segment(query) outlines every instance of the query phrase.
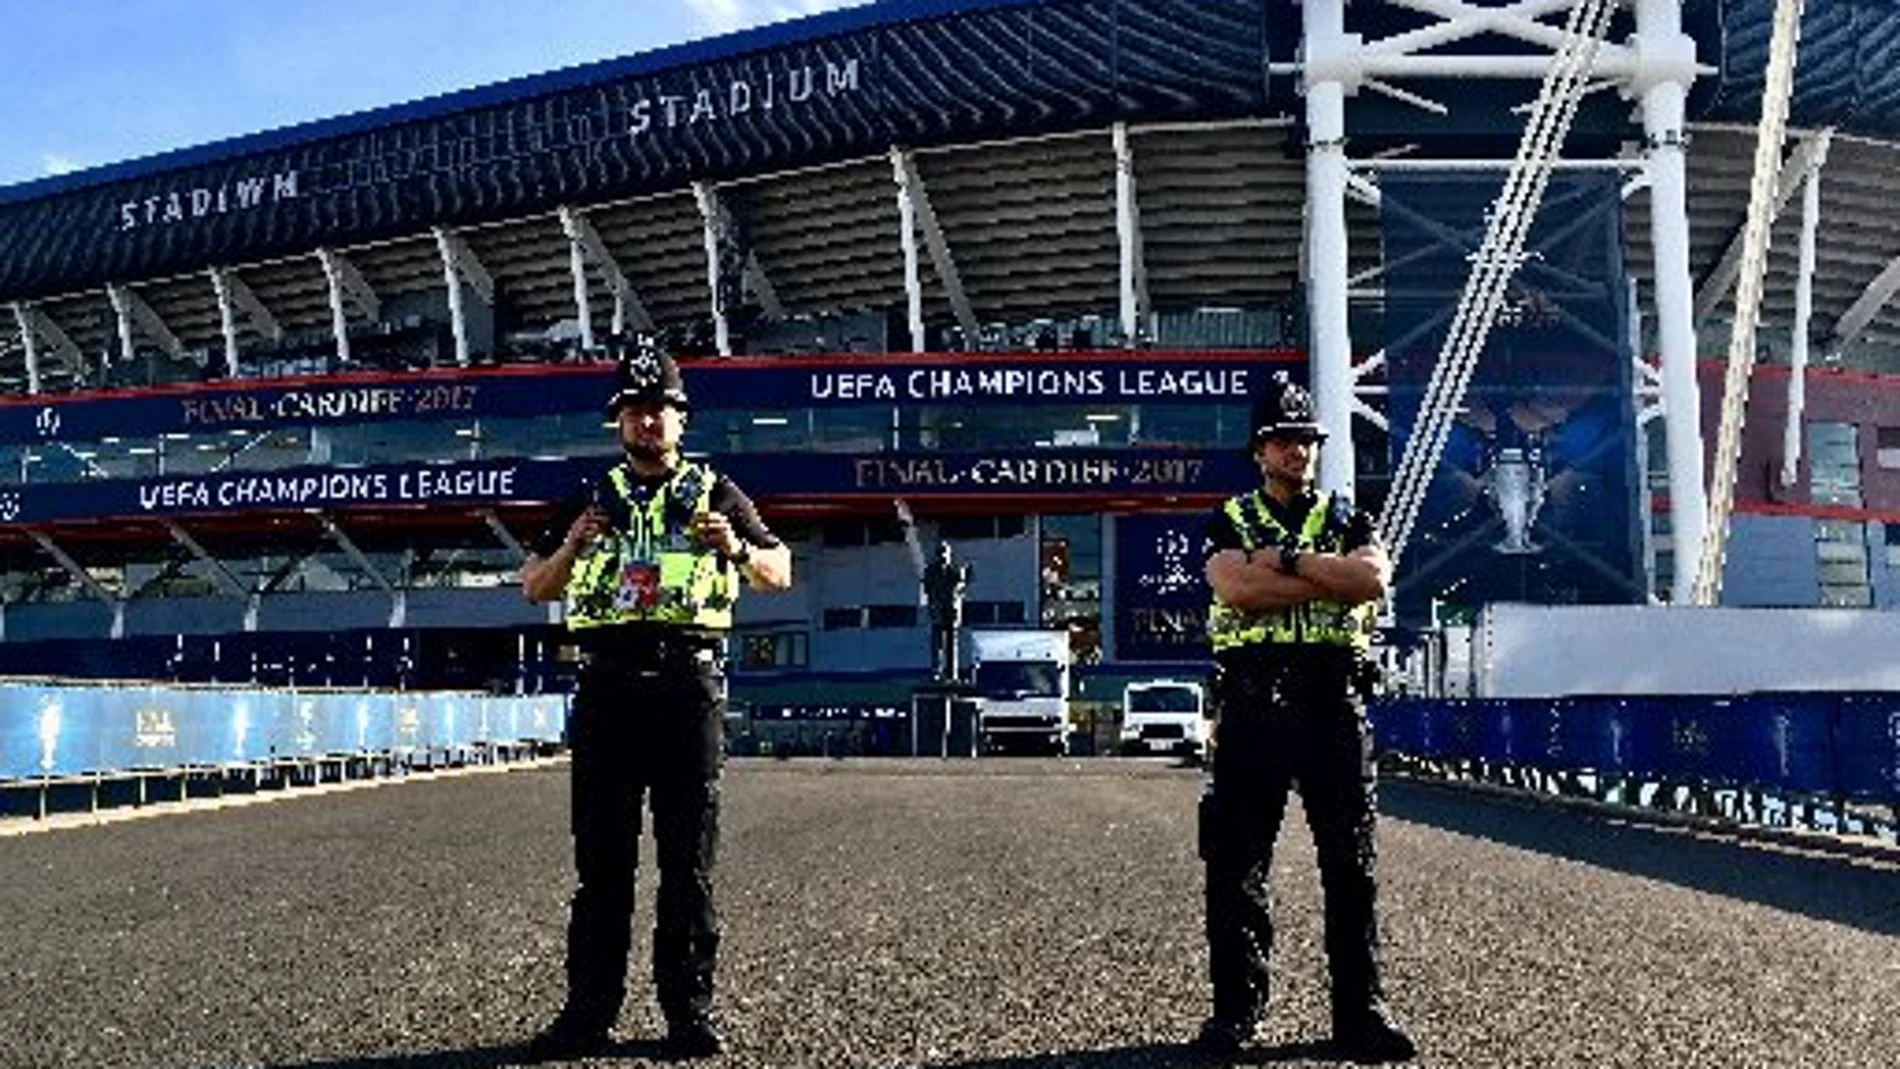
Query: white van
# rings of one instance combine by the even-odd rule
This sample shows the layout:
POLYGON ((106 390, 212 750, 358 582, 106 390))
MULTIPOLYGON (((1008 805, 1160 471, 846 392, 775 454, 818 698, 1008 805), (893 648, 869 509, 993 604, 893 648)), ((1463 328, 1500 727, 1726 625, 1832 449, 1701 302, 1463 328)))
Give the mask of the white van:
POLYGON ((1154 754, 1177 754, 1190 759, 1198 759, 1205 755, 1208 730, 1205 714, 1204 688, 1198 682, 1174 680, 1151 680, 1129 683, 1124 692, 1123 715, 1118 748, 1125 755, 1154 754))

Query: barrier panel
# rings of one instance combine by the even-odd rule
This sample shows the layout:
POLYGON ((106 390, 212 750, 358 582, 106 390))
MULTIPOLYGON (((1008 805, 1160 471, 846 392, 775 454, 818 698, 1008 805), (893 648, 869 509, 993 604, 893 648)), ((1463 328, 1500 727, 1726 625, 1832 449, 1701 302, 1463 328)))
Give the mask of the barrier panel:
POLYGON ((1900 804, 1900 695, 1885 693, 1768 693, 1723 696, 1580 696, 1557 699, 1401 699, 1374 703, 1368 711, 1379 747, 1387 753, 1434 760, 1480 761, 1499 765, 1637 779, 1759 788, 1900 804))
POLYGON ((555 743, 563 736, 566 719, 565 695, 514 697, 458 692, 291 691, 209 686, 102 685, 0 680, 0 781, 189 767, 245 765, 352 755, 457 759, 487 745, 555 743))

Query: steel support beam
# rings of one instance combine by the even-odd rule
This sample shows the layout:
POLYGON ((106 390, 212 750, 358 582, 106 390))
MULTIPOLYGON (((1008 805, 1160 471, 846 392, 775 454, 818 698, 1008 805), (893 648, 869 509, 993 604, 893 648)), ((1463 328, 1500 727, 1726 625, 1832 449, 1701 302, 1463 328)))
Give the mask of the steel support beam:
POLYGON ((906 155, 903 149, 894 146, 890 151, 899 217, 900 242, 903 254, 907 303, 907 319, 912 353, 927 352, 927 335, 921 274, 921 252, 917 232, 917 210, 911 187, 906 176, 906 155))
POLYGON ((1887 305, 1900 287, 1900 256, 1895 256, 1868 285, 1836 322, 1828 347, 1830 351, 1838 352, 1853 343, 1887 305))
POLYGON ((1820 183, 1821 173, 1818 167, 1805 180, 1802 225, 1798 249, 1799 260, 1791 351, 1781 483, 1785 488, 1797 484, 1800 459, 1804 443, 1805 378, 1810 356, 1810 335, 1813 307, 1813 284, 1817 259, 1817 237, 1821 211, 1820 183))
MULTIPOLYGON (((18 302, 13 305, 16 321, 22 324, 25 332, 50 346, 51 354, 63 361, 71 374, 78 375, 83 374, 85 367, 84 359, 78 347, 60 326, 41 310, 27 302, 18 302)), ((40 349, 37 354, 42 358, 41 367, 43 380, 45 349, 40 349)))
POLYGON ((525 562, 530 554, 521 541, 510 531, 493 510, 483 510, 480 514, 484 522, 495 536, 498 542, 515 556, 518 562, 525 562))
POLYGON ((135 332, 141 332, 155 343, 169 357, 175 360, 186 359, 186 353, 183 345, 163 320, 140 295, 124 284, 108 283, 107 294, 116 315, 122 360, 131 361, 135 355, 135 332))
POLYGON ((353 563, 376 583, 379 588, 388 593, 395 594, 396 588, 368 558, 327 512, 316 511, 311 514, 323 528, 328 536, 353 563))
POLYGON ((707 279, 716 350, 722 356, 732 356, 730 328, 724 294, 721 252, 726 239, 725 220, 715 189, 709 182, 694 182, 692 188, 701 215, 704 249, 707 261, 707 279))
POLYGON ((11 307, 22 347, 27 376, 28 395, 38 395, 41 391, 39 352, 35 334, 25 306, 19 302, 14 302, 11 307))
POLYGON ((1687 198, 1685 102, 1694 71, 1694 41, 1682 32, 1679 0, 1637 0, 1637 40, 1640 53, 1649 61, 1646 80, 1637 83, 1646 135, 1651 204, 1650 219, 1661 380, 1668 462, 1670 512, 1677 565, 1671 598, 1678 606, 1692 603, 1697 559, 1707 537, 1708 522, 1700 389, 1696 376, 1697 351, 1687 198))
POLYGON ((224 563, 208 552, 192 535, 176 522, 166 519, 161 522, 174 541, 191 553, 194 557, 208 566, 214 581, 228 593, 240 598, 249 598, 252 592, 226 568, 224 563))
POLYGON ((326 278, 333 333, 338 360, 347 362, 351 357, 348 333, 348 308, 353 302, 366 318, 373 322, 380 319, 380 301, 375 291, 352 263, 340 252, 326 248, 318 248, 317 254, 326 278))
POLYGON ((116 639, 124 636, 124 601, 107 590, 82 566, 44 532, 29 528, 26 534, 95 597, 113 609, 113 616, 110 637, 116 639))
POLYGON ((229 377, 235 378, 239 376, 238 340, 240 312, 255 332, 277 342, 282 340, 284 332, 275 317, 244 281, 228 268, 213 267, 208 270, 218 301, 226 369, 229 377))
POLYGON ((1305 248, 1310 330, 1309 374, 1318 420, 1332 432, 1327 446, 1320 454, 1318 477, 1322 488, 1351 495, 1355 488, 1356 455, 1353 444, 1354 382, 1349 325, 1349 267, 1346 204, 1350 174, 1345 145, 1345 104, 1350 59, 1360 46, 1360 39, 1345 32, 1344 0, 1307 0, 1304 6, 1305 91, 1309 139, 1306 173, 1307 194, 1305 248))
POLYGON ((912 153, 905 151, 896 158, 901 182, 908 190, 917 214, 917 222, 923 235, 934 266, 959 325, 970 347, 974 348, 980 340, 980 326, 964 286, 952 252, 930 200, 927 187, 912 153))
POLYGON ((576 315, 582 350, 593 350, 596 346, 593 323, 589 282, 587 275, 587 252, 579 229, 585 218, 566 205, 559 208, 560 223, 569 244, 569 265, 576 315))
MULTIPOLYGON (((658 326, 639 297, 629 278, 583 211, 564 206, 559 210, 563 232, 570 242, 571 268, 575 271, 577 303, 581 302, 586 282, 585 267, 590 263, 599 269, 614 296, 613 333, 622 335, 630 328, 638 333, 655 334, 658 326)), ((582 306, 580 313, 586 344, 592 345, 591 314, 582 306)))
MULTIPOLYGON (((1771 222, 1779 217, 1793 197, 1824 165, 1831 144, 1832 130, 1828 129, 1809 136, 1794 148, 1782 163, 1770 214, 1771 222)), ((1745 226, 1738 226, 1717 263, 1697 290, 1695 300, 1695 319, 1698 326, 1705 322, 1732 290, 1740 272, 1745 226)))
POLYGON ((1128 126, 1124 121, 1113 125, 1113 140, 1116 162, 1117 223, 1120 275, 1120 311, 1125 346, 1133 349, 1146 341, 1143 329, 1150 307, 1135 162, 1128 126))
POLYGON ((464 282, 485 305, 493 306, 494 286, 492 278, 460 235, 450 228, 438 226, 432 229, 441 260, 450 313, 456 361, 459 366, 467 366, 471 359, 471 344, 468 336, 467 315, 463 290, 464 282))

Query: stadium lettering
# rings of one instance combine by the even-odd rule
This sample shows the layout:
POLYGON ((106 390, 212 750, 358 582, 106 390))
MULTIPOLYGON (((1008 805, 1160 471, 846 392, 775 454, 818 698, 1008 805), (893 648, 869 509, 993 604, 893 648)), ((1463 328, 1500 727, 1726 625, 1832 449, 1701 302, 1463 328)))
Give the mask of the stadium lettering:
POLYGON ((818 400, 894 399, 897 395, 895 380, 889 374, 847 373, 815 374, 811 376, 811 399, 818 400))
POLYGON ((1101 369, 1028 370, 1012 369, 971 372, 966 369, 915 370, 907 376, 906 385, 910 397, 919 400, 982 396, 1008 397, 1030 395, 1085 398, 1103 396, 1107 391, 1107 378, 1101 369))
POLYGON ((1116 461, 1105 459, 1001 458, 978 460, 970 469, 971 480, 978 485, 1027 488, 1058 486, 1106 486, 1114 484, 1122 471, 1116 461))
POLYGON ((1205 611, 1197 609, 1155 608, 1136 608, 1129 615, 1134 630, 1147 640, 1168 644, 1184 644, 1198 641, 1205 637, 1205 611))
POLYGON ((1176 370, 1154 368, 1120 372, 1120 393, 1125 396, 1165 396, 1246 398, 1249 394, 1248 373, 1246 369, 1223 369, 1217 370, 1194 368, 1176 370))
MULTIPOLYGON (((636 140, 649 132, 719 122, 757 110, 769 112, 783 105, 805 104, 820 94, 819 68, 807 63, 783 72, 768 71, 754 77, 731 80, 723 89, 702 86, 689 94, 660 92, 633 101, 628 107, 627 131, 636 140)), ((822 91, 826 98, 835 98, 860 91, 863 84, 859 60, 854 57, 839 63, 824 61, 822 91)))
POLYGON ((265 176, 251 176, 213 186, 174 190, 120 203, 118 211, 119 230, 130 231, 157 225, 168 225, 241 211, 251 211, 266 205, 300 197, 299 172, 292 170, 265 176))

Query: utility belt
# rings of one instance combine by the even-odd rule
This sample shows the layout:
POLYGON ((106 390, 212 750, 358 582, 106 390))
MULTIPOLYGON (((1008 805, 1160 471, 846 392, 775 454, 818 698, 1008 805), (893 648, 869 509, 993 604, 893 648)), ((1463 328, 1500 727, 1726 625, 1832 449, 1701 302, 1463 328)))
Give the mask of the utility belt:
POLYGON ((648 677, 664 672, 723 668, 725 653, 725 636, 708 632, 656 626, 624 626, 603 628, 581 634, 580 659, 586 675, 609 678, 648 677))
POLYGON ((1381 672, 1377 663, 1350 646, 1313 643, 1254 643, 1217 652, 1215 659, 1217 688, 1222 681, 1240 684, 1253 691, 1265 689, 1281 693, 1322 692, 1342 687, 1361 699, 1372 697, 1379 689, 1381 672))

